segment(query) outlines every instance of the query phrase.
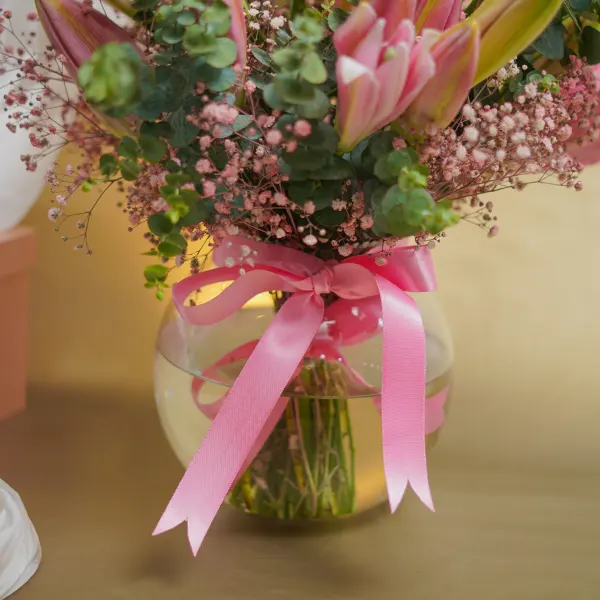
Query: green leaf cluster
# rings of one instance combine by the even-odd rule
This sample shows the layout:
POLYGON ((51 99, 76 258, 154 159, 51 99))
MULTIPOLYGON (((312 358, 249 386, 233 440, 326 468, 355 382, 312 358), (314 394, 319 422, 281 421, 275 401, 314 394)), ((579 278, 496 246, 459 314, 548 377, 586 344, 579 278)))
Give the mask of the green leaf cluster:
POLYGON ((165 50, 156 57, 158 62, 167 64, 180 53, 181 47, 191 57, 202 56, 207 64, 217 69, 229 67, 235 62, 237 55, 237 46, 227 35, 231 28, 231 15, 229 7, 221 0, 216 0, 208 4, 195 0, 175 0, 171 3, 162 4, 156 11, 156 21, 153 29, 154 41, 164 46, 165 50))
POLYGON ((141 98, 143 81, 151 77, 151 70, 143 61, 131 44, 114 42, 103 45, 94 52, 90 59, 81 66, 78 72, 78 82, 83 91, 87 102, 110 116, 123 116, 131 113, 141 98))
POLYGON ((359 144, 352 152, 351 158, 364 181, 363 191, 375 221, 374 231, 377 235, 405 237, 415 235, 424 231, 436 235, 459 220, 448 201, 436 203, 426 189, 429 173, 428 167, 419 163, 418 155, 412 148, 394 149, 393 143, 396 136, 393 132, 379 132, 359 144))
POLYGON ((269 57, 259 54, 257 60, 276 69, 276 74, 272 81, 263 87, 265 101, 273 109, 295 114, 303 118, 312 119, 323 119, 330 109, 329 97, 322 88, 329 78, 329 73, 321 55, 323 41, 325 37, 325 31, 320 21, 309 16, 302 15, 293 20, 290 27, 294 37, 280 47, 269 57))
POLYGON ((566 65, 572 54, 585 58, 588 64, 593 65, 600 63, 600 0, 564 0, 562 8, 556 18, 524 54, 529 55, 536 53, 550 60, 558 61, 566 65))

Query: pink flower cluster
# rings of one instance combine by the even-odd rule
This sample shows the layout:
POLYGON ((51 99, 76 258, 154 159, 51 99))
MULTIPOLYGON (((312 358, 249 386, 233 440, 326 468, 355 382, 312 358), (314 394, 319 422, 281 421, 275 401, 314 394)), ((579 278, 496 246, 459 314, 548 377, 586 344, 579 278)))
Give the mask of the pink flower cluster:
POLYGON ((485 215, 480 222, 490 232, 495 225, 489 214, 492 208, 491 203, 483 203, 479 198, 484 194, 506 188, 522 189, 532 183, 559 184, 579 190, 583 188, 578 178, 583 166, 568 152, 572 146, 573 123, 586 124, 585 119, 597 109, 594 77, 580 63, 575 63, 564 82, 562 92, 555 94, 540 89, 537 83, 526 84, 523 91, 514 101, 492 106, 479 103, 467 104, 462 108, 462 117, 454 127, 432 132, 420 147, 420 158, 431 169, 428 190, 436 200, 451 199, 456 207, 474 207, 478 215, 485 215), (572 93, 574 86, 579 90, 576 94, 572 93))

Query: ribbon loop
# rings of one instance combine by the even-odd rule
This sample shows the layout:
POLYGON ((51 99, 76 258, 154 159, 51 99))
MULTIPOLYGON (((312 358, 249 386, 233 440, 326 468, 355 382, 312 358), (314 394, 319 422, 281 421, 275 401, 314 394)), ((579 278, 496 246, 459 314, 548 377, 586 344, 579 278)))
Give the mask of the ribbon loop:
POLYGON ((420 311, 407 291, 427 292, 436 287, 429 251, 425 248, 403 247, 390 250, 385 264, 378 264, 369 256, 352 257, 340 263, 329 263, 297 250, 234 237, 225 239, 215 251, 216 265, 228 265, 236 261, 243 265, 246 257, 252 258, 251 264, 241 267, 225 266, 193 276, 174 286, 173 299, 183 318, 194 326, 210 324, 226 319, 253 297, 263 292, 276 290, 293 294, 282 306, 249 357, 240 374, 220 407, 206 437, 187 470, 154 532, 159 534, 187 520, 191 550, 196 554, 216 513, 239 474, 251 461, 260 447, 259 442, 270 434, 286 405, 281 396, 322 325, 325 307, 321 295, 333 292, 348 302, 379 296, 383 315, 383 370, 381 400, 384 463, 391 509, 397 508, 409 484, 424 503, 433 510, 427 474, 425 442, 425 336, 420 311), (234 282, 216 298, 198 306, 185 306, 185 301, 190 294, 206 285, 225 281, 234 282))

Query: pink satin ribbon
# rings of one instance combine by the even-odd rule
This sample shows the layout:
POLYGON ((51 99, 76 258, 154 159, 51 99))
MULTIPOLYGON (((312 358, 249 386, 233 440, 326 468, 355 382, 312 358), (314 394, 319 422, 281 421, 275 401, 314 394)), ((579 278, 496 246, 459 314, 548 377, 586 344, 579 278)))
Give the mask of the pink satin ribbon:
POLYGON ((427 507, 434 510, 428 480, 425 446, 425 334, 419 309, 407 292, 426 292, 435 290, 435 278, 428 248, 402 247, 393 249, 382 266, 369 256, 352 257, 341 262, 325 262, 313 256, 287 247, 262 243, 238 237, 224 239, 212 255, 217 268, 190 277, 173 287, 173 299, 183 319, 193 325, 210 325, 229 317, 256 295, 275 290, 293 294, 277 313, 242 369, 154 531, 154 536, 187 521, 189 542, 195 556, 224 499, 240 473, 254 458, 259 440, 267 437, 283 413, 285 402, 282 393, 295 373, 321 326, 325 311, 322 294, 336 293, 342 299, 354 301, 379 297, 383 322, 383 365, 381 403, 383 454, 390 508, 396 510, 409 484, 427 507), (219 296, 201 305, 184 306, 186 298, 204 286, 229 281, 233 282, 219 296))
MULTIPOLYGON (((218 381, 220 368, 236 362, 246 360, 251 354, 259 340, 254 340, 240 346, 223 356, 220 360, 204 370, 204 379, 194 377, 192 382, 191 391, 193 401, 202 414, 211 421, 215 419, 226 397, 226 395, 210 403, 203 403, 199 401, 200 393, 208 380, 218 381)), ((381 398, 377 389, 371 387, 358 372, 354 370, 341 353, 328 341, 315 341, 306 353, 305 358, 313 358, 343 364, 348 370, 349 374, 361 388, 365 390, 365 396, 371 392, 373 404, 381 415, 381 398)), ((446 387, 437 394, 426 399, 425 412, 425 434, 428 435, 441 428, 445 420, 445 407, 450 387, 446 387)), ((271 432, 263 430, 250 455, 255 456, 259 452, 271 432)), ((248 460, 238 477, 250 466, 252 460, 248 460)), ((282 402, 287 402, 287 398, 282 398, 282 402)))

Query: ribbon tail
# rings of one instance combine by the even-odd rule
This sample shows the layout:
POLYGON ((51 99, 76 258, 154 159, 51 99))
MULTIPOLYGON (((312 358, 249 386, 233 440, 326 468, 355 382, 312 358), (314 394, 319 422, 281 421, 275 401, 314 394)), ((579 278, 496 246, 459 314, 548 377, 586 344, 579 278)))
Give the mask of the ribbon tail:
POLYGON ((253 450, 266 424, 271 423, 272 414, 280 403, 280 397, 314 338, 322 321, 324 309, 322 298, 312 293, 295 293, 282 307, 257 345, 223 403, 204 441, 198 450, 154 531, 155 536, 188 521, 188 536, 192 551, 196 555, 211 524, 226 496, 253 450))
POLYGON ((375 275, 382 304, 383 326, 383 372, 381 402, 384 462, 390 506, 393 513, 398 507, 409 484, 421 500, 429 509, 434 510, 428 479, 425 439, 425 419, 426 361, 425 334, 421 314, 414 300, 384 277, 375 275))

